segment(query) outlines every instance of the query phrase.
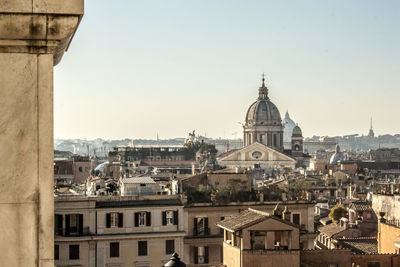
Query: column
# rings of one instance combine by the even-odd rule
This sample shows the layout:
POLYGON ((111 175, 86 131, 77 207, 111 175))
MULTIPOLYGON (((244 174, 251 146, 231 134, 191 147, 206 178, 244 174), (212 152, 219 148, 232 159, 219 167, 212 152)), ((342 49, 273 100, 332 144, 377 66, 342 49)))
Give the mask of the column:
POLYGON ((54 225, 53 166, 53 66, 58 63, 69 44, 83 14, 83 0, 60 1, 56 0, 20 0, 16 1, 0 0, 0 134, 0 155, 2 170, 0 174, 0 244, 0 266, 54 266, 54 225))

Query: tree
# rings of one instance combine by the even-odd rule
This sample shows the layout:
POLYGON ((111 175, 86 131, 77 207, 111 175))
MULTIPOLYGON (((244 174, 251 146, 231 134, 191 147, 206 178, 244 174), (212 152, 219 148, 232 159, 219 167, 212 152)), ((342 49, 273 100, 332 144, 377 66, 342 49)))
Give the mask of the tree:
POLYGON ((339 220, 347 214, 347 211, 345 207, 341 204, 336 204, 331 210, 328 216, 332 219, 333 222, 338 223, 339 220))

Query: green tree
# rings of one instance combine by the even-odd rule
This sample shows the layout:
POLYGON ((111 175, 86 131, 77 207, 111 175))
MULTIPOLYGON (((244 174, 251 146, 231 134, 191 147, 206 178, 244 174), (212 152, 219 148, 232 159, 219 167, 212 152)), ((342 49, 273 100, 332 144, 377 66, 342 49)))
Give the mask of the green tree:
POLYGON ((332 219, 333 222, 338 223, 339 220, 347 214, 347 211, 345 207, 341 204, 336 204, 331 210, 328 216, 332 219))

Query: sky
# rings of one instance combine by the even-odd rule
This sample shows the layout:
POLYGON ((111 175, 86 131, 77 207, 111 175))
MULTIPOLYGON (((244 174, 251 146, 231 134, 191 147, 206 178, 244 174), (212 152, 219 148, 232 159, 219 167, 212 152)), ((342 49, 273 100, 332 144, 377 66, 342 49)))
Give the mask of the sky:
POLYGON ((270 98, 280 111, 282 120, 287 109, 294 121, 302 128, 303 136, 326 135, 367 134, 372 116, 375 134, 400 134, 400 1, 339 0, 335 1, 306 0, 302 1, 228 0, 85 0, 85 14, 68 50, 54 72, 55 138, 61 138, 150 139, 184 137, 192 130, 209 137, 235 138, 242 137, 242 127, 248 107, 256 100, 261 82, 261 73, 265 73, 270 98))

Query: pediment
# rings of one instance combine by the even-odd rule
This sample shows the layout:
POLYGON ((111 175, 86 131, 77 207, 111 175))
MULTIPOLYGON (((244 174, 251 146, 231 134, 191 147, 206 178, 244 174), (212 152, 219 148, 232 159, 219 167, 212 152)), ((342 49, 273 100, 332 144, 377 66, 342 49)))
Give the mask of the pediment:
POLYGON ((296 162, 294 159, 284 154, 283 153, 258 142, 254 143, 233 152, 224 158, 220 159, 221 162, 232 161, 253 161, 260 162, 277 161, 296 162))

